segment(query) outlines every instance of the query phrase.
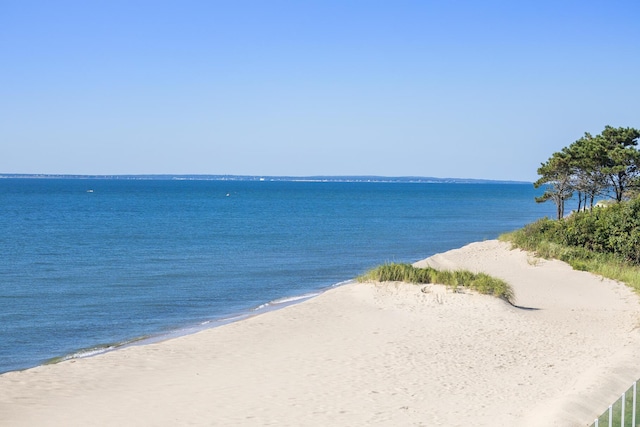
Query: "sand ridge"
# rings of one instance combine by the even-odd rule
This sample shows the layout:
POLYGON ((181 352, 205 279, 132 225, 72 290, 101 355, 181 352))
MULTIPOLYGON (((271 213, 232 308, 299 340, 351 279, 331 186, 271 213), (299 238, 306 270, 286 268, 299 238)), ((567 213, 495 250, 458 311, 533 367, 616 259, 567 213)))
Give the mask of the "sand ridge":
POLYGON ((439 285, 356 283, 338 287, 302 303, 209 330, 155 344, 132 347, 94 357, 0 375, 0 425, 100 425, 327 426, 583 426, 588 424, 640 376, 640 369, 633 356, 640 353, 640 307, 637 296, 624 285, 571 269, 564 262, 539 260, 494 240, 472 244, 416 263, 441 268, 464 268, 504 278, 513 286, 520 309, 491 296, 453 292, 439 285))

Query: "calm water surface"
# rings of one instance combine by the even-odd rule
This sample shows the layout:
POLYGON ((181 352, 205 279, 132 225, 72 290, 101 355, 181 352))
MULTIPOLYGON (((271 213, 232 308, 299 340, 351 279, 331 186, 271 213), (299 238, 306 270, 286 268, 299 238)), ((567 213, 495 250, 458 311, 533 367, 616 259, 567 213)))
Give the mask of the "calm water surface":
POLYGON ((349 279, 383 262, 412 262, 473 241, 491 239, 541 217, 553 215, 553 206, 534 203, 536 192, 530 184, 452 184, 223 181, 70 179, 5 179, 0 183, 0 372, 32 367, 55 357, 89 353, 100 348, 146 336, 159 336, 203 325, 216 325, 220 320, 248 312, 269 302, 274 304, 319 291, 349 279))

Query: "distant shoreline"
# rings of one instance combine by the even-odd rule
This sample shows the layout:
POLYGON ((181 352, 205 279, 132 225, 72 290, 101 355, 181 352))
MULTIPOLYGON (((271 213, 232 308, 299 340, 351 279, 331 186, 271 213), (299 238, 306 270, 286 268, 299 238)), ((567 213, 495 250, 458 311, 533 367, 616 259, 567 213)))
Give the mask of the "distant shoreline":
POLYGON ((412 177, 360 176, 280 176, 242 175, 170 174, 151 174, 93 175, 63 174, 0 174, 0 179, 97 179, 120 180, 187 180, 210 181, 253 181, 276 182, 343 182, 366 183, 433 183, 472 184, 532 184, 528 181, 479 179, 465 178, 412 177))

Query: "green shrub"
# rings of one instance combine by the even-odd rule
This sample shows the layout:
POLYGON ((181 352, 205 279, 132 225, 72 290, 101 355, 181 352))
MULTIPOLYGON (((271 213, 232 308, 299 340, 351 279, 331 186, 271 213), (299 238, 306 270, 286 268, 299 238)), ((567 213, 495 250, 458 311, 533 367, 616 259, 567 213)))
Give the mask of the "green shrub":
MULTIPOLYGON (((596 208, 591 211, 575 213, 569 217, 559 220, 542 219, 526 226, 522 229, 509 234, 504 238, 522 249, 539 252, 542 257, 547 251, 550 256, 559 258, 554 252, 558 248, 544 247, 544 243, 556 244, 566 248, 575 248, 579 251, 585 250, 600 253, 610 254, 632 264, 640 266, 640 198, 626 202, 618 203, 606 208, 596 208)), ((569 262, 573 254, 562 251, 564 256, 570 259, 563 259, 569 262)))
POLYGON ((595 208, 591 211, 575 213, 569 217, 559 220, 541 219, 518 230, 500 236, 500 240, 511 242, 514 246, 535 253, 537 257, 558 259, 567 263, 577 270, 586 271, 624 282, 635 289, 640 291, 640 197, 630 201, 617 203, 605 208, 595 208))

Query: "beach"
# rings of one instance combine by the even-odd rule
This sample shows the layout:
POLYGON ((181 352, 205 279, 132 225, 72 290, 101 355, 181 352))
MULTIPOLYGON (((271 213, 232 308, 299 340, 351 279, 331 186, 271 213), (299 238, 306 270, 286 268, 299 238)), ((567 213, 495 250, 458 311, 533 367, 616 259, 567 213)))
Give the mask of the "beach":
POLYGON ((625 285, 584 272, 576 271, 563 262, 539 259, 494 239, 436 255, 415 264, 445 269, 467 269, 503 278, 514 288, 515 306, 497 298, 468 292, 455 292, 438 285, 353 283, 337 287, 307 301, 205 331, 160 342, 0 375, 0 426, 79 426, 83 425, 168 426, 172 425, 263 426, 587 426, 640 376, 636 355, 640 354, 640 307, 637 295, 625 285))

